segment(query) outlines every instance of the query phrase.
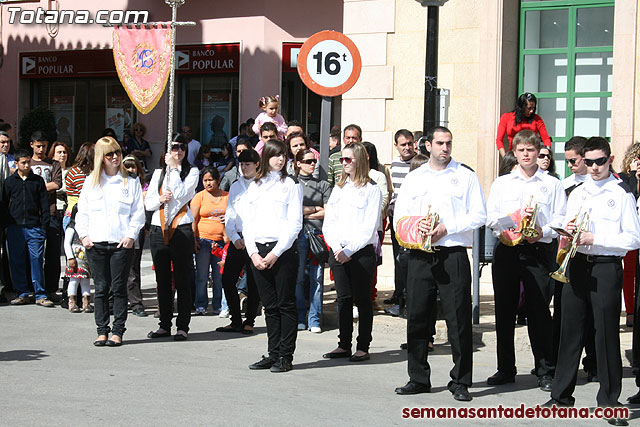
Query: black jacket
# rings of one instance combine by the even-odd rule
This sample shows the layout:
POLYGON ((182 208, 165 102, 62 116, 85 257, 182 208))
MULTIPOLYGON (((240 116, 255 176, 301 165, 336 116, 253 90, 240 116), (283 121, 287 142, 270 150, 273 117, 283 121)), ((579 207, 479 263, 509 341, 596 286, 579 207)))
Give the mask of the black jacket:
POLYGON ((50 219, 48 193, 43 179, 31 171, 25 180, 21 178, 17 171, 8 177, 4 183, 2 195, 2 199, 3 203, 7 209, 8 217, 7 215, 8 224, 15 224, 23 226, 36 227, 45 227, 49 225, 50 219))

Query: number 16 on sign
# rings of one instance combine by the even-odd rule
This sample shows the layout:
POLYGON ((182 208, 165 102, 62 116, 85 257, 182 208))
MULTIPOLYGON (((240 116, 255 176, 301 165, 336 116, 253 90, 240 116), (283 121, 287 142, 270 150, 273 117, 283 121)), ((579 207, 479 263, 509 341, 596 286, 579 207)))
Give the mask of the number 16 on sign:
POLYGON ((359 78, 362 63, 359 51, 353 42, 343 34, 335 31, 322 31, 311 36, 302 46, 298 56, 298 72, 303 83, 312 91, 319 95, 323 96, 321 112, 320 141, 320 165, 321 179, 326 179, 326 174, 328 161, 331 102, 331 97, 341 95, 353 87, 359 78))

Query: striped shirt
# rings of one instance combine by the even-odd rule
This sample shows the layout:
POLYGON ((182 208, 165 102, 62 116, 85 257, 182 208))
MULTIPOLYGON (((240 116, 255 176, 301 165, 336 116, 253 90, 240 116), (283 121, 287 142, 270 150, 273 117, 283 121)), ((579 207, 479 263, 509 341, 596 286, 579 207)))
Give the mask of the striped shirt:
POLYGON ((66 188, 67 200, 68 203, 66 211, 71 212, 73 207, 77 202, 85 180, 87 176, 78 166, 71 167, 66 175, 64 182, 66 188))
POLYGON ((329 156, 328 162, 328 181, 331 187, 333 188, 341 176, 343 168, 341 162, 340 164, 340 159, 342 156, 341 150, 329 156))
POLYGON ((392 162, 390 170, 391 172, 391 178, 393 186, 393 195, 391 200, 389 204, 389 212, 391 216, 393 214, 393 210, 397 196, 399 190, 407 174, 409 173, 411 161, 412 159, 405 161, 398 156, 392 162))

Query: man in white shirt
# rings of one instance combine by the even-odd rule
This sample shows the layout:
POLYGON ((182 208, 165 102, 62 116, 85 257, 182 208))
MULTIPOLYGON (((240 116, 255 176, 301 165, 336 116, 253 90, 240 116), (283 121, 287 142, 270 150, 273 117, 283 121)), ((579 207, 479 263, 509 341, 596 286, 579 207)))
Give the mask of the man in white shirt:
POLYGON ((399 190, 396 204, 394 229, 398 229, 398 221, 405 216, 424 216, 427 211, 438 214, 439 218, 434 227, 430 229, 432 219, 423 218, 417 227, 424 237, 429 236, 436 252, 430 253, 411 248, 408 259, 407 292, 407 309, 408 369, 410 380, 405 386, 396 388, 397 394, 413 394, 431 391, 430 372, 427 347, 431 333, 431 314, 436 308, 436 297, 439 290, 455 367, 450 372, 451 379, 448 388, 456 400, 469 402, 472 398, 468 391, 472 381, 471 273, 466 249, 473 244, 473 230, 482 226, 486 220, 486 211, 483 193, 477 175, 469 168, 451 158, 452 144, 452 134, 446 127, 438 127, 432 130, 433 137, 427 143, 431 153, 429 162, 408 174, 399 190))
POLYGON ((192 138, 192 130, 189 125, 185 125, 182 129, 182 134, 185 138, 186 142, 188 146, 188 151, 187 158, 189 163, 193 166, 195 166, 195 159, 199 151, 201 146, 200 142, 192 138))
POLYGON ((562 185, 558 180, 540 169, 536 163, 541 145, 540 138, 532 131, 526 130, 518 133, 513 139, 514 153, 519 164, 511 173, 498 177, 492 185, 487 203, 487 225, 498 235, 512 228, 519 229, 520 225, 514 223, 510 215, 519 210, 524 211, 524 217, 533 218, 534 205, 537 209, 536 222, 528 225, 537 231, 526 238, 521 232, 513 234, 522 238, 521 243, 502 241, 496 246, 492 267, 495 307, 498 371, 486 381, 488 385, 498 385, 515 382, 516 371, 514 343, 515 316, 520 295, 520 282, 524 286, 529 336, 535 363, 534 374, 538 375, 538 385, 544 391, 550 391, 554 372, 551 333, 553 325, 549 309, 549 305, 553 292, 553 282, 548 274, 552 271, 553 248, 552 239, 558 235, 552 228, 561 226, 566 211, 566 199, 562 185))
POLYGON ((588 171, 586 166, 584 163, 584 147, 587 140, 586 138, 579 136, 574 136, 565 143, 565 158, 572 173, 573 174, 562 180, 563 186, 568 197, 573 189, 585 182, 588 175, 588 171))
MULTIPOLYGON (((601 137, 592 137, 585 143, 584 162, 591 175, 584 184, 572 192, 568 202, 567 213, 563 223, 569 233, 574 233, 582 220, 583 214, 587 213, 586 227, 577 237, 577 254, 569 261, 568 274, 570 282, 563 287, 562 308, 563 312, 557 368, 549 404, 573 406, 575 400, 572 395, 576 384, 576 375, 582 350, 583 328, 588 312, 592 313, 594 321, 597 359, 600 388, 597 394, 598 407, 609 407, 622 406, 618 401, 622 386, 622 367, 619 332, 622 279, 622 258, 628 251, 640 248, 640 224, 636 208, 636 203, 630 188, 611 174, 610 166, 614 159, 608 141, 601 137)), ((610 423, 614 425, 628 425, 625 419, 611 419, 610 423)))

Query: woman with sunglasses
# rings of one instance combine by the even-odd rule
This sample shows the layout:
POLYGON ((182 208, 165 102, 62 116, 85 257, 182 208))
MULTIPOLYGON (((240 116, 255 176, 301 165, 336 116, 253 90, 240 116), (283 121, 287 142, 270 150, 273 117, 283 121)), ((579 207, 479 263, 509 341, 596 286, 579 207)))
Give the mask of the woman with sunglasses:
POLYGON ((152 339, 170 336, 173 314, 172 275, 174 279, 178 302, 178 316, 176 322, 177 330, 174 340, 183 341, 187 339, 191 314, 192 301, 190 282, 194 270, 193 259, 195 241, 192 226, 194 218, 188 204, 194 197, 199 178, 199 170, 188 163, 186 139, 181 135, 177 134, 173 137, 170 151, 164 155, 161 168, 154 171, 145 200, 146 209, 153 212, 149 238, 152 257, 155 269, 160 318, 159 329, 148 333, 147 337, 152 339))
POLYGON ((519 132, 523 130, 531 130, 540 136, 544 144, 549 147, 551 146, 551 140, 542 119, 539 115, 535 114, 537 106, 537 98, 532 93, 523 93, 518 97, 514 111, 503 114, 500 119, 497 132, 496 144, 502 159, 507 151, 511 151, 514 136, 519 132), (508 141, 508 147, 505 149, 504 140, 506 134, 508 141))
POLYGON ((296 161, 296 154, 301 150, 306 149, 310 149, 317 161, 314 168, 313 175, 315 178, 319 178, 319 153, 310 147, 308 138, 303 132, 292 132, 286 137, 285 142, 288 151, 287 156, 287 173, 292 176, 296 174, 296 169, 295 165, 296 161))
POLYGON ((556 168, 552 150, 546 146, 542 146, 538 155, 537 163, 541 170, 546 171, 550 175, 558 179, 560 179, 556 172, 556 168))
POLYGON ((327 205, 323 227, 323 232, 330 249, 329 265, 333 273, 337 295, 337 305, 339 321, 339 340, 338 347, 332 351, 323 355, 324 358, 347 358, 353 362, 369 360, 369 347, 372 337, 373 310, 370 298, 376 265, 375 248, 378 242, 378 227, 382 198, 381 189, 375 184, 371 183, 369 176, 369 163, 365 147, 360 143, 352 143, 345 146, 340 159, 343 169, 341 177, 334 188, 327 205), (353 313, 352 307, 354 302, 359 312, 358 333, 356 351, 352 356, 353 313))
POLYGON ((291 370, 297 334, 297 316, 295 294, 295 286, 298 260, 293 245, 302 227, 302 189, 295 179, 288 175, 285 168, 287 149, 285 143, 275 139, 266 140, 261 157, 259 171, 247 190, 247 219, 243 218, 244 241, 259 294, 265 309, 265 319, 267 328, 269 356, 249 366, 250 369, 269 369, 273 372, 286 372, 291 370))
POLYGON ((320 261, 314 257, 310 251, 309 232, 321 236, 325 207, 331 193, 331 189, 327 181, 316 179, 313 174, 318 162, 313 152, 306 148, 297 151, 295 158, 295 165, 298 179, 303 187, 303 227, 298 237, 297 245, 299 260, 296 287, 296 301, 298 316, 298 330, 303 330, 307 328, 314 333, 320 333, 321 331, 324 261, 320 261), (307 307, 306 294, 308 294, 309 303, 308 318, 307 315, 307 307))
POLYGON ((94 168, 82 188, 78 202, 75 229, 86 251, 95 286, 94 302, 95 306, 94 316, 96 321, 98 337, 94 342, 94 346, 120 346, 126 327, 128 295, 127 290, 127 280, 133 256, 134 241, 145 222, 145 217, 141 186, 139 180, 129 176, 122 161, 122 151, 117 141, 110 137, 104 137, 99 139, 95 145, 94 168), (109 327, 109 292, 113 294, 113 311, 114 315, 113 328, 109 327))

